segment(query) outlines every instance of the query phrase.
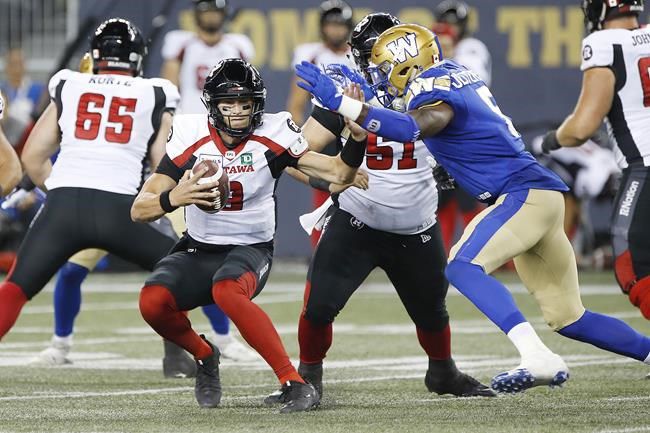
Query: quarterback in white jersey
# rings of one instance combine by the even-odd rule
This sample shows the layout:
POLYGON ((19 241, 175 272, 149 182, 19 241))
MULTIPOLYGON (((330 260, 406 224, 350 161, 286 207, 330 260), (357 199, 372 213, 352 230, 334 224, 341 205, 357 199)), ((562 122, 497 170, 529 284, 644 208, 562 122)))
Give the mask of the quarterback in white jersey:
POLYGON ((345 184, 352 181, 365 153, 366 135, 357 126, 338 157, 330 157, 310 152, 300 129, 287 113, 264 114, 266 90, 258 71, 242 59, 227 59, 218 63, 207 77, 203 93, 208 115, 180 115, 175 118, 166 153, 154 174, 147 181, 132 207, 132 217, 138 221, 154 220, 180 206, 185 206, 187 232, 168 256, 160 261, 142 289, 140 307, 143 316, 156 332, 191 352, 197 360, 196 399, 201 407, 216 407, 222 398, 218 367, 219 351, 193 330, 182 312, 214 302, 229 316, 244 338, 270 365, 284 388, 282 412, 310 410, 321 400, 313 386, 305 382, 292 365, 269 318, 252 300, 262 289, 268 277, 272 261, 275 226, 275 189, 277 180, 286 167, 292 167, 330 182, 345 184), (189 176, 203 159, 215 161, 228 174, 230 197, 219 197, 218 182, 197 183, 206 172, 204 168, 189 176), (227 206, 217 213, 206 213, 196 205, 213 208, 220 199, 227 199, 227 206))
MULTIPOLYGON (((11 192, 20 180, 22 172, 20 162, 16 153, 4 134, 4 133, 0 124, 0 198, 5 196, 11 192)), ((0 94, 0 120, 2 120, 4 112, 4 100, 2 94, 0 94)))
POLYGON ((197 32, 179 30, 171 31, 165 36, 162 51, 163 61, 162 76, 180 87, 181 99, 179 106, 179 113, 188 114, 205 114, 206 110, 201 101, 202 92, 206 78, 212 66, 220 60, 230 58, 240 58, 246 61, 250 62, 255 55, 254 47, 251 41, 245 34, 223 33, 223 28, 229 11, 227 0, 194 0, 195 12, 195 19, 197 26, 197 32))
MULTIPOLYGON (((493 392, 473 378, 459 371, 451 357, 449 318, 445 305, 448 283, 444 275, 446 257, 436 216, 438 196, 432 170, 427 160, 428 151, 422 141, 401 143, 382 139, 369 133, 363 166, 369 176, 369 189, 349 188, 333 196, 333 205, 325 216, 323 231, 309 268, 304 298, 305 304, 300 319, 298 333, 300 352, 299 372, 322 394, 323 361, 332 342, 332 325, 335 318, 359 286, 376 267, 385 271, 416 327, 419 342, 429 357, 429 368, 424 379, 429 392, 462 396, 494 396, 493 392)), ((355 61, 361 71, 365 73, 373 43, 382 32, 400 23, 395 17, 384 13, 375 13, 367 16, 355 27, 350 42, 355 61)), ((304 133, 312 150, 320 151, 328 142, 347 134, 342 116, 316 105, 304 126, 304 133)), ((308 179, 312 186, 330 190, 329 184, 308 179)), ((363 78, 348 70, 347 78, 358 84, 363 78)), ((266 399, 280 398, 278 393, 266 399)))
POLYGON ((614 143, 625 157, 623 176, 612 214, 612 231, 616 278, 623 292, 629 296, 631 302, 640 309, 645 318, 650 319, 650 203, 650 29, 639 26, 638 16, 643 10, 643 0, 587 0, 583 4, 589 35, 583 40, 582 55, 583 83, 581 93, 574 112, 568 116, 558 130, 547 132, 541 146, 546 152, 564 147, 579 146, 594 134, 604 119, 614 143))

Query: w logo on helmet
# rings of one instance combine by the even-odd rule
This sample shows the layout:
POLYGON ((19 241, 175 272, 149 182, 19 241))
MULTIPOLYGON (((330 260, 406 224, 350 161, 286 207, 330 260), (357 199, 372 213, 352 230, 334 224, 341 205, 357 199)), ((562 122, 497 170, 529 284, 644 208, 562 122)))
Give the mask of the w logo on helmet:
POLYGON ((394 61, 398 63, 403 63, 407 61, 408 57, 414 58, 419 55, 419 50, 417 45, 416 34, 414 33, 408 33, 386 44, 386 48, 392 53, 394 61))

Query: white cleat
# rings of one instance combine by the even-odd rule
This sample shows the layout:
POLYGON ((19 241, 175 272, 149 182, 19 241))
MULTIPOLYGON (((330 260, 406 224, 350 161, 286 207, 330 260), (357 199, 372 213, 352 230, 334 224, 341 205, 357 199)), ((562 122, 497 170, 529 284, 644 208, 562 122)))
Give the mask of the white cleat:
POLYGON ((242 362, 260 361, 260 356, 253 350, 239 341, 230 334, 226 335, 218 335, 215 339, 215 344, 221 353, 221 357, 235 361, 242 362))
POLYGON ((505 372, 499 374, 492 379, 491 386, 493 390, 502 393, 517 393, 522 392, 532 387, 547 385, 552 388, 556 386, 560 386, 569 379, 569 370, 566 364, 560 356, 556 354, 544 354, 539 356, 523 359, 520 365, 515 369, 505 372))
POLYGON ((69 364, 73 363, 68 357, 70 351, 72 346, 70 343, 59 341, 53 338, 50 346, 31 359, 28 363, 29 365, 44 366, 57 366, 69 364))

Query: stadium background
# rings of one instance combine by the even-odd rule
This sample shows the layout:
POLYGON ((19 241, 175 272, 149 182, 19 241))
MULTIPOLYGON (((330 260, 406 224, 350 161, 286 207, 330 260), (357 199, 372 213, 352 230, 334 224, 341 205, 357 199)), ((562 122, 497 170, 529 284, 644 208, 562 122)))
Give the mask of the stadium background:
MULTIPOLYGON (((555 125, 572 109, 580 88, 581 40, 584 32, 583 17, 577 1, 495 0, 469 2, 474 7, 469 26, 472 32, 488 46, 493 60, 493 80, 491 88, 503 112, 512 117, 517 128, 528 138, 555 125)), ((151 34, 155 17, 168 6, 167 21, 152 41, 145 76, 158 76, 162 60, 160 54, 163 36, 167 31, 179 28, 191 29, 194 24, 190 0, 93 0, 0 0, 0 53, 18 42, 24 48, 31 76, 45 81, 57 65, 69 43, 80 33, 81 44, 69 64, 73 67, 86 46, 87 36, 97 23, 111 16, 120 16, 132 20, 147 34, 151 34)), ((256 56, 254 63, 260 68, 268 90, 267 111, 284 110, 292 71, 293 48, 300 43, 319 40, 317 0, 301 2, 286 0, 265 1, 239 0, 230 2, 233 10, 229 31, 247 34, 255 44, 256 56)), ((298 224, 298 216, 311 208, 311 190, 284 176, 278 190, 279 210, 276 255, 287 257, 307 257, 310 251, 309 240, 298 224)), ((412 0, 407 2, 384 0, 358 0, 350 2, 355 9, 355 21, 373 10, 393 13, 405 22, 415 22, 428 26, 434 22, 432 10, 438 1, 412 0)), ((593 212, 595 226, 606 225, 606 212, 593 212)))

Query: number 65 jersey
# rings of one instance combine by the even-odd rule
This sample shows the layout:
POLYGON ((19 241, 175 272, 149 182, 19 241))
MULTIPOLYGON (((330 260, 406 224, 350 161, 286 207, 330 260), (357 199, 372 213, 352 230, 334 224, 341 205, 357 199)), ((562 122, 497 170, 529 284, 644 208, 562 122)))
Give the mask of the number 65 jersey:
POLYGON ((192 205, 184 207, 188 233, 193 239, 205 243, 219 245, 249 245, 273 240, 276 227, 276 210, 275 191, 278 179, 287 166, 295 167, 299 158, 307 151, 307 144, 300 129, 292 120, 288 111, 275 114, 264 113, 262 125, 257 128, 243 141, 234 147, 226 147, 217 130, 209 123, 207 114, 183 114, 175 116, 172 131, 168 140, 166 154, 162 159, 156 171, 170 177, 178 182, 186 170, 190 170, 199 162, 206 159, 214 161, 221 165, 228 176, 230 184, 230 197, 226 207, 217 213, 209 214, 192 205))
POLYGON ((87 74, 65 69, 55 74, 49 82, 50 99, 56 104, 61 137, 60 144, 61 149, 50 176, 45 183, 48 189, 64 187, 75 187, 95 189, 115 193, 135 195, 142 184, 148 151, 158 132, 163 112, 174 111, 180 98, 176 87, 169 81, 157 78, 149 79, 116 74, 87 74))
POLYGON ((606 123, 610 134, 625 157, 627 164, 641 163, 646 167, 650 166, 650 27, 632 30, 620 29, 599 30, 583 39, 581 71, 596 67, 610 68, 615 74, 615 93, 606 123))

